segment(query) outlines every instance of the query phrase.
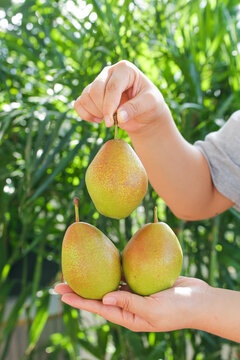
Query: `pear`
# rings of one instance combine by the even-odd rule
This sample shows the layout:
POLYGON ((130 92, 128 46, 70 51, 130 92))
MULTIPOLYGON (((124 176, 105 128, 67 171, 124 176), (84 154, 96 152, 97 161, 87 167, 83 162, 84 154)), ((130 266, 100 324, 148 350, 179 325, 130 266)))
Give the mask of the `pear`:
POLYGON ((131 289, 136 293, 142 295, 147 296, 171 287, 179 276, 182 268, 182 261, 183 259, 182 250, 178 240, 175 234, 169 226, 163 222, 158 222, 157 215, 157 207, 155 207, 154 223, 147 224, 137 231, 127 244, 122 253, 122 262, 123 270, 126 281, 131 289))
POLYGON ((74 292, 83 297, 89 299, 101 299, 106 293, 117 290, 121 277, 121 271, 120 256, 119 252, 113 243, 97 228, 85 222, 79 222, 78 208, 79 204, 78 198, 74 198, 76 217, 76 221, 68 227, 63 240, 62 249, 62 268, 63 276, 65 280, 74 292))
POLYGON ((117 123, 115 120, 115 138, 106 142, 101 148, 87 169, 85 179, 87 188, 90 196, 96 208, 101 214, 111 218, 118 219, 124 218, 130 215, 138 206, 147 192, 148 180, 146 172, 140 160, 135 152, 129 144, 123 140, 117 138, 117 123))

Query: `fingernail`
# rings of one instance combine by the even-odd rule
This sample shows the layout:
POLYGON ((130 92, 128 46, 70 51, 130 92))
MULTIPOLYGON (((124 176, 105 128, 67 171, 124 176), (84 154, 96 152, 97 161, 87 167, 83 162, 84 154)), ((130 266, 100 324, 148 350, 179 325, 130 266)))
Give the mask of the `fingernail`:
POLYGON ((105 117, 104 115, 104 118, 106 126, 110 127, 112 125, 112 121, 110 117, 111 116, 106 115, 105 117))
POLYGON ((118 119, 119 123, 124 123, 128 121, 128 115, 126 111, 124 110, 120 110, 118 113, 118 119))
POLYGON ((116 303, 116 298, 112 297, 108 296, 110 297, 104 297, 102 301, 103 301, 103 304, 110 305, 115 305, 116 303))

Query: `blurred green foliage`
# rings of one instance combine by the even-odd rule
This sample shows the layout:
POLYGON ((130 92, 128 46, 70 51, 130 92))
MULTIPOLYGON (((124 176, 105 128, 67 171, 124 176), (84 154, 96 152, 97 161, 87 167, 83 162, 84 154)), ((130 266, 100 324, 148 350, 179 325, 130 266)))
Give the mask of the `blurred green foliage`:
MULTIPOLYGON (((80 198, 80 218, 97 226, 112 239, 121 251, 136 229, 152 219, 154 202, 158 201, 160 218, 168 223, 178 235, 184 251, 183 275, 200 277, 212 285, 240 291, 240 215, 232 209, 214 219, 195 222, 184 222, 173 215, 151 187, 141 206, 127 219, 118 221, 105 218, 97 213, 86 190, 84 176, 87 166, 103 142, 113 136, 114 130, 81 121, 73 110, 73 102, 85 88, 105 66, 125 58, 134 63, 159 87, 171 109, 178 128, 186 139, 192 143, 222 126, 232 112, 239 109, 240 83, 240 9, 238 0, 179 0, 173 1, 141 0, 95 0, 91 1, 69 0, 2 0, 0 4, 0 235, 0 319, 2 324, 0 339, 1 349, 0 360, 6 359, 20 315, 24 314, 27 321, 27 345, 22 359, 61 359, 83 359, 78 352, 83 348, 96 359, 137 360, 178 359, 239 359, 240 348, 228 341, 199 331, 186 330, 169 333, 135 333, 110 323, 101 323, 86 327, 81 314, 67 306, 62 307, 63 330, 51 334, 44 344, 37 344, 49 318, 49 303, 53 284, 60 279, 60 263, 61 243, 65 229, 74 219, 72 200, 75 194, 80 198), (14 296, 16 300, 11 311, 7 313, 8 303, 14 296)), ((129 141, 127 134, 120 130, 121 137, 129 141)))

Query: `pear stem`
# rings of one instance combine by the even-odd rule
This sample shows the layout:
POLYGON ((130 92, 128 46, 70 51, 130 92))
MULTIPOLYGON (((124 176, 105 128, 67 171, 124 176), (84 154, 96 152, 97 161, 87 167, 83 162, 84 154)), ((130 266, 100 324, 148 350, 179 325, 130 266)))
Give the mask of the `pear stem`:
POLYGON ((114 139, 117 140, 118 140, 118 126, 117 115, 116 112, 113 116, 114 121, 115 131, 114 139))
POLYGON ((157 205, 155 205, 154 208, 154 223, 157 223, 158 221, 157 209, 157 205))
POLYGON ((79 198, 75 197, 74 199, 75 211, 75 216, 76 222, 79 222, 79 198))

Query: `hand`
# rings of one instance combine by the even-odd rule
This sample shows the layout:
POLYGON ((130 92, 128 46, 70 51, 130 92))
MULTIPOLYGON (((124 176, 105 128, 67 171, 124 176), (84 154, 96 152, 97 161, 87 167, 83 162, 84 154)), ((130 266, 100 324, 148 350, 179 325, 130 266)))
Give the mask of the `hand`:
POLYGON ((198 279, 184 277, 180 276, 175 283, 173 287, 164 291, 145 297, 134 294, 127 291, 118 291, 112 292, 104 296, 102 301, 98 300, 90 300, 82 298, 73 292, 69 286, 65 284, 59 284, 55 286, 55 291, 62 295, 62 301, 76 308, 88 311, 97 314, 110 321, 125 327, 133 331, 150 332, 163 332, 185 328, 190 328, 194 323, 195 319, 201 316, 200 309, 202 314, 202 299, 211 287, 206 283, 198 279))
POLYGON ((85 120, 100 123, 104 117, 105 121, 107 127, 114 125, 113 114, 117 112, 118 125, 128 132, 135 132, 152 122, 157 122, 162 113, 168 109, 160 92, 156 87, 138 68, 128 61, 120 61, 114 65, 105 67, 95 80, 84 89, 81 95, 76 101, 74 107, 80 117, 85 120))

